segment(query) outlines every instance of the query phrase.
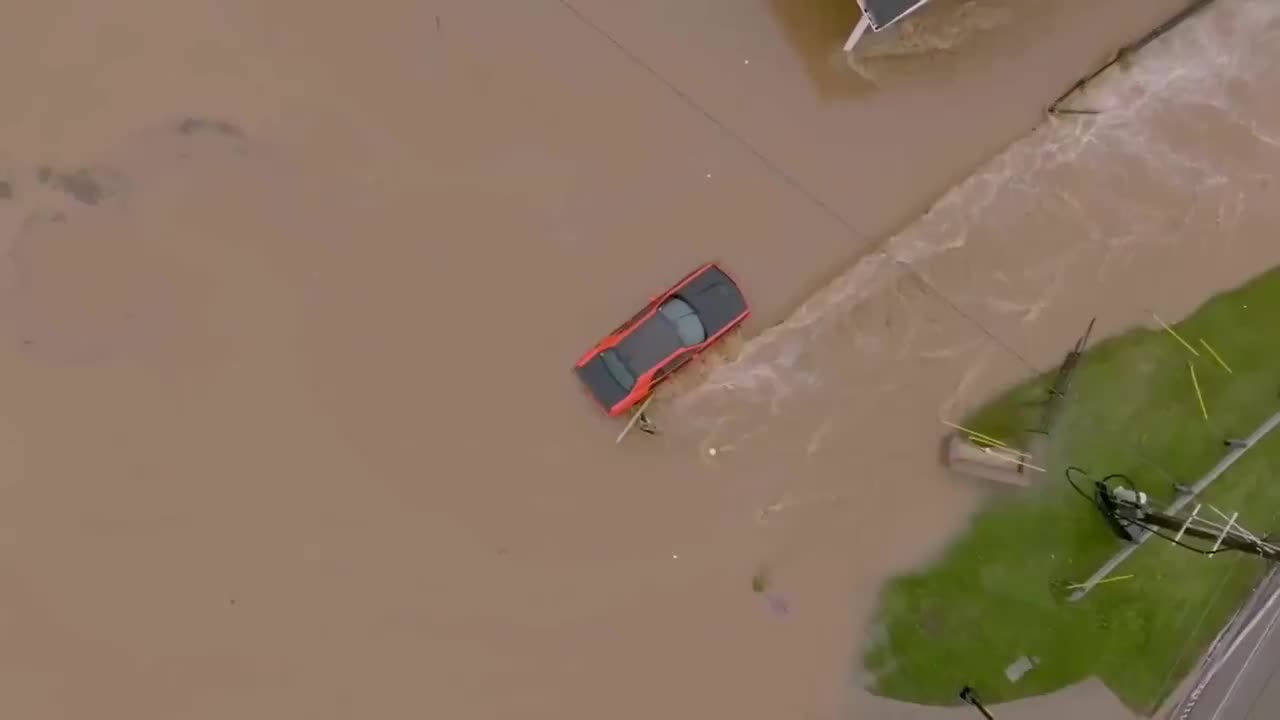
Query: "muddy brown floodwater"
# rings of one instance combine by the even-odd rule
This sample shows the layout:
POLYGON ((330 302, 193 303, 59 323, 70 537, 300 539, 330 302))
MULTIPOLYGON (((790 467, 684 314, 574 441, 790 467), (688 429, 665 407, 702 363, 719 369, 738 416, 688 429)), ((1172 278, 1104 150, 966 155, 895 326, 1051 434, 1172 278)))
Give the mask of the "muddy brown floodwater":
MULTIPOLYGON (((844 35, 799 1, 399 0, 364 5, 192 0, 50 0, 9 15, 0 64, 0 377, 7 378, 0 419, 0 710, 18 718, 687 717, 927 718, 940 712, 873 699, 860 690, 858 656, 879 583, 925 558, 962 525, 984 489, 947 476, 936 463, 939 414, 961 413, 992 390, 1050 365, 1093 313, 1107 332, 1131 325, 1148 305, 1171 317, 1280 258, 1268 232, 1280 209, 1271 175, 1280 136, 1265 69, 1276 57, 1276 12, 1266 0, 1229 0, 1097 86, 1088 100, 1103 114, 1054 122, 983 164, 1040 122, 1043 106, 1093 66, 1182 5, 1174 0, 1001 3, 968 33, 965 7, 941 1, 915 37, 935 51, 869 60, 855 70, 836 51, 844 35), (571 360, 647 296, 707 258, 719 258, 744 286, 758 314, 731 346, 679 380, 654 413, 664 434, 622 443, 569 374, 571 360), (908 221, 980 166, 920 222, 908 221), (769 593, 751 591, 760 568, 768 568, 769 593)), ((1001 717, 1124 717, 1104 690, 1091 686, 1009 708, 1001 717)))

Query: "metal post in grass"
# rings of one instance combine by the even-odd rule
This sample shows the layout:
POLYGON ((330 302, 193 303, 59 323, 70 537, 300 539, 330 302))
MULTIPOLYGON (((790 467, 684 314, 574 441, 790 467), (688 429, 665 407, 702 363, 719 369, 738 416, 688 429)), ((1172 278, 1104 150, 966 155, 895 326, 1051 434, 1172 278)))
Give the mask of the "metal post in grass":
POLYGON ((986 708, 982 704, 973 688, 969 686, 965 686, 960 692, 959 697, 966 703, 974 707, 988 720, 994 720, 994 718, 986 708))

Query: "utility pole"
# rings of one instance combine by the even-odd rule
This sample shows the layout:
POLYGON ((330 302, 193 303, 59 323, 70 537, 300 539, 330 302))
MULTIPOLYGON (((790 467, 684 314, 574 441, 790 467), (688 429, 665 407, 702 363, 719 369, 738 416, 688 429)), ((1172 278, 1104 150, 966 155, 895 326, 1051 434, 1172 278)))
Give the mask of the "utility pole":
POLYGON ((1191 514, 1184 517, 1151 509, 1146 493, 1131 488, 1110 486, 1104 481, 1096 481, 1095 486, 1095 502, 1110 526, 1123 540, 1135 542, 1138 532, 1134 529, 1160 528, 1175 535, 1159 534, 1165 539, 1181 545, 1184 538, 1193 538, 1211 543, 1212 547, 1198 550, 1210 555, 1226 550, 1233 550, 1261 557, 1271 562, 1280 563, 1280 545, 1271 543, 1268 538, 1256 536, 1237 523, 1238 513, 1228 516, 1207 503, 1197 504, 1191 514), (1205 507, 1225 522, 1211 519, 1200 514, 1205 507))
POLYGON ((1027 431, 1047 438, 1055 424, 1063 402, 1066 400, 1074 372, 1086 348, 1096 321, 1095 317, 1089 324, 1084 334, 1080 337, 1061 363, 1059 369, 1043 403, 1044 407, 1039 425, 1027 431))

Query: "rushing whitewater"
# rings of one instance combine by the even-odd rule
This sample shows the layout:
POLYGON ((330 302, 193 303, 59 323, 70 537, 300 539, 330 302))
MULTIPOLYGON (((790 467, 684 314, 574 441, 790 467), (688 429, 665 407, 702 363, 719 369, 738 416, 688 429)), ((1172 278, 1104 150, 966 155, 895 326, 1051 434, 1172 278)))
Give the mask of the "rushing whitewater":
MULTIPOLYGON (((856 322, 859 304, 907 276, 930 278, 933 268, 965 266, 969 281, 962 286, 940 285, 938 295, 976 315, 1015 321, 1011 328, 1033 326, 1051 304, 1075 304, 1078 282, 1130 284, 1144 259, 1190 246, 1237 253, 1253 241, 1238 236, 1249 215, 1266 213, 1274 160, 1280 156, 1280 119, 1271 111, 1280 43, 1280 3, 1224 0, 1134 56, 1124 59, 1063 105, 1090 113, 1055 116, 1029 137, 1018 142, 943 197, 926 216, 887 241, 807 301, 784 322, 746 343, 737 358, 712 370, 700 387, 680 402, 692 413, 726 392, 746 402, 774 403, 781 396, 837 380, 805 370, 831 349, 823 342, 856 322), (1202 233, 1202 221, 1215 232, 1202 233)), ((873 328, 849 329, 866 348, 895 344, 888 332, 876 340, 873 328)), ((1017 347, 1017 334, 1004 338, 1017 347)))
MULTIPOLYGON (((1101 336, 1150 321, 1149 311, 1180 317, 1210 295, 1280 262, 1280 184, 1280 100, 1275 79, 1280 57, 1280 4, 1262 0, 1222 0, 1103 74, 1062 106, 1080 112, 1053 117, 945 195, 928 213, 859 261, 798 308, 787 320, 746 342, 734 359, 714 365, 669 411, 702 446, 726 448, 741 455, 738 469, 768 461, 774 476, 739 485, 741 507, 787 540, 836 562, 839 552, 814 547, 885 548, 889 556, 844 553, 859 584, 852 601, 855 626, 866 622, 875 600, 875 580, 920 563, 959 529, 984 490, 947 475, 936 458, 945 420, 972 409, 1001 388, 1054 366, 1094 316, 1101 336)), ((854 687, 848 702, 866 717, 924 718, 929 712, 874 700, 854 687)), ((1007 708, 1008 717, 1072 717, 1081 696, 1068 694, 1054 710, 1037 701, 1007 708)), ((1128 717, 1119 707, 1102 716, 1128 717)))

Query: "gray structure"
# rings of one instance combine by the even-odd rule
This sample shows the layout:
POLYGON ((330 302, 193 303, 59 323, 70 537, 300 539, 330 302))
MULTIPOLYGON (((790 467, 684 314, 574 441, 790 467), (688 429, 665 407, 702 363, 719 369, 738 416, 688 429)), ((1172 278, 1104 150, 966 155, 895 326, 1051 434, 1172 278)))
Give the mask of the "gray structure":
POLYGON ((856 0, 864 14, 844 45, 845 52, 851 51, 868 28, 878 32, 887 28, 926 4, 930 0, 856 0))

